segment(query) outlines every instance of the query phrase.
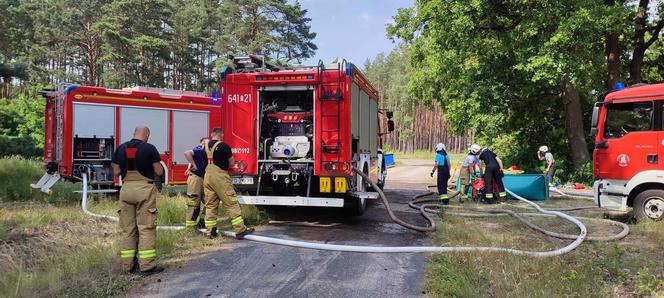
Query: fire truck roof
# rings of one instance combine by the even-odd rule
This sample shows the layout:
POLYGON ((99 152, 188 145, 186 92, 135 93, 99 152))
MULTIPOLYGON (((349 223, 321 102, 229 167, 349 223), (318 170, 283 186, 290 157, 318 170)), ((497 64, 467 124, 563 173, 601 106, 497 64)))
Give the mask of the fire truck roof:
POLYGON ((378 92, 358 67, 352 63, 348 62, 342 63, 334 63, 327 65, 320 64, 317 68, 312 66, 272 70, 264 68, 249 68, 250 70, 244 68, 238 69, 224 68, 220 74, 222 80, 227 80, 227 76, 234 76, 233 82, 242 84, 243 83, 266 85, 273 84, 281 84, 285 82, 296 84, 310 84, 321 83, 319 75, 323 73, 331 74, 335 74, 339 73, 351 78, 357 83, 359 87, 363 90, 374 100, 378 101, 378 92))
POLYGON ((664 83, 659 83, 657 84, 653 84, 645 85, 647 84, 636 85, 632 87, 625 88, 625 89, 609 93, 605 98, 604 102, 610 102, 615 100, 636 101, 640 101, 646 98, 653 97, 657 97, 661 98, 664 97, 664 83))
POLYGON ((142 87, 134 87, 119 89, 112 89, 100 87, 79 85, 69 85, 64 92, 67 94, 71 93, 86 94, 96 97, 110 100, 117 99, 121 99, 125 97, 134 98, 142 98, 146 100, 160 100, 174 102, 188 102, 206 104, 215 104, 218 99, 208 96, 203 93, 160 88, 142 87))

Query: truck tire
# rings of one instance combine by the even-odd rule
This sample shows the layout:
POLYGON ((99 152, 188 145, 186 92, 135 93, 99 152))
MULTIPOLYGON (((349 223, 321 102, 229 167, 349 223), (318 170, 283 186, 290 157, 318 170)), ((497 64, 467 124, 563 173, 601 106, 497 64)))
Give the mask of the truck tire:
POLYGON ((664 217, 664 190, 653 189, 644 191, 638 194, 634 200, 633 205, 634 217, 637 221, 641 221, 645 219, 650 219, 656 221, 661 221, 664 217))
POLYGON ((380 189, 380 190, 384 190, 387 169, 386 168, 384 158, 381 163, 381 173, 379 178, 378 176, 378 179, 377 184, 380 189))
POLYGON ((346 198, 345 201, 345 206, 347 206, 349 211, 351 215, 355 216, 359 216, 363 215, 366 209, 366 199, 352 198, 346 198))
MULTIPOLYGON (((344 204, 348 209, 351 215, 358 216, 362 216, 366 209, 367 200, 358 198, 346 198, 344 204)), ((366 192, 372 188, 361 178, 362 184, 357 186, 357 190, 361 192, 366 192)), ((368 165, 365 165, 362 171, 368 175, 368 165)))

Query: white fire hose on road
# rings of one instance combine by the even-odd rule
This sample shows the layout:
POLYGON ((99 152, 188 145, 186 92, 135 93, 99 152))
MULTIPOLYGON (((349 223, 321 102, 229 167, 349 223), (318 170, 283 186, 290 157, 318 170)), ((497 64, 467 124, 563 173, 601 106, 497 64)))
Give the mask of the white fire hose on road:
MULTIPOLYGON (((516 198, 532 206, 543 215, 550 216, 556 216, 564 219, 576 225, 580 230, 574 241, 563 247, 555 250, 539 252, 537 251, 528 251, 516 249, 495 247, 486 247, 464 246, 455 247, 435 246, 369 246, 347 245, 330 244, 277 238, 250 234, 245 236, 244 239, 259 242, 302 248, 336 251, 374 253, 409 253, 432 252, 495 252, 540 257, 547 257, 558 256, 570 252, 581 244, 587 236, 587 230, 584 224, 575 218, 559 211, 547 210, 542 208, 538 205, 523 198, 515 194, 508 190, 508 192, 516 198)), ((94 217, 115 221, 119 221, 119 217, 97 214, 89 211, 87 204, 87 186, 88 178, 85 172, 83 175, 82 208, 85 213, 94 217)), ((357 173, 365 178, 379 194, 391 218, 400 224, 404 223, 394 215, 382 190, 362 172, 354 168, 357 173)), ((168 230, 184 230, 185 226, 158 226, 157 229, 168 230)), ((234 237, 235 233, 225 230, 224 235, 234 237)))

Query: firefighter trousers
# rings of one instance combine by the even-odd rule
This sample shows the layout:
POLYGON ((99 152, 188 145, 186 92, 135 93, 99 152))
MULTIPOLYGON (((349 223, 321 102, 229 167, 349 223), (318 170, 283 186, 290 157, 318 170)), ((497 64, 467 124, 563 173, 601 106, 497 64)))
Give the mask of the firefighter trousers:
POLYGON ((189 228, 195 228, 197 224, 197 220, 199 217, 199 215, 202 220, 205 216, 205 208, 204 201, 205 193, 204 195, 203 177, 198 176, 194 174, 190 174, 187 180, 187 211, 185 225, 189 228), (203 202, 203 207, 201 211, 201 202, 203 202))
POLYGON ((205 202, 206 215, 205 216, 205 224, 208 235, 212 228, 216 228, 217 224, 218 212, 220 201, 231 220, 232 227, 236 234, 243 232, 247 229, 245 225, 235 191, 232 184, 230 175, 224 170, 213 164, 209 164, 206 168, 204 180, 205 202))
POLYGON ((493 199, 496 193, 500 199, 506 199, 506 194, 504 186, 502 179, 503 178, 503 174, 500 169, 500 167, 496 165, 497 166, 487 166, 486 168, 484 180, 485 178, 486 199, 493 199), (498 188, 499 189, 494 189, 494 180, 498 188))
POLYGON ((120 192, 120 199, 119 222, 122 232, 121 255, 124 271, 130 271, 137 262, 140 270, 145 271, 150 270, 156 266, 156 252, 155 247, 157 210, 156 205, 157 190, 151 180, 143 176, 136 171, 128 171, 122 185, 120 192))
POLYGON ((446 166, 438 166, 437 169, 437 186, 439 197, 439 199, 445 200, 449 199, 447 192, 448 180, 449 182, 450 176, 450 169, 449 167, 445 165, 446 166))
POLYGON ((461 167, 459 177, 460 183, 459 181, 460 189, 457 191, 461 191, 461 195, 467 195, 470 187, 471 179, 471 172, 468 167, 461 167))

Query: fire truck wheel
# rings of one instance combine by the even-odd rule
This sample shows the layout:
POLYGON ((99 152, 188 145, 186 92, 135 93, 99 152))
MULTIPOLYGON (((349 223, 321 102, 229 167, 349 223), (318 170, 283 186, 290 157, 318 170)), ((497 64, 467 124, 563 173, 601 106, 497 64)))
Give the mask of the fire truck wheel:
POLYGON ((634 218, 638 221, 648 218, 655 221, 661 221, 664 217, 664 190, 653 189, 641 192, 634 200, 633 206, 634 214, 634 218))
POLYGON ((387 169, 385 165, 385 161, 383 159, 381 166, 381 173, 379 177, 378 178, 377 184, 380 189, 383 190, 384 188, 386 177, 387 169))
POLYGON ((366 199, 354 198, 346 198, 345 201, 344 205, 348 207, 348 211, 349 211, 351 215, 358 216, 362 216, 366 209, 366 199))

